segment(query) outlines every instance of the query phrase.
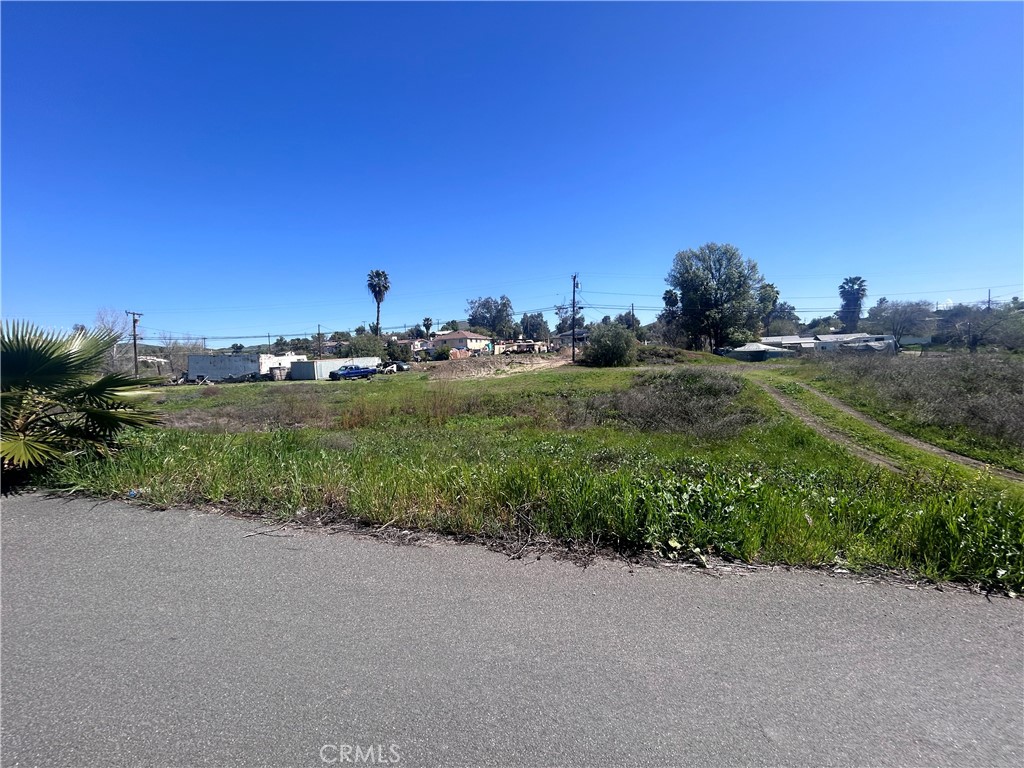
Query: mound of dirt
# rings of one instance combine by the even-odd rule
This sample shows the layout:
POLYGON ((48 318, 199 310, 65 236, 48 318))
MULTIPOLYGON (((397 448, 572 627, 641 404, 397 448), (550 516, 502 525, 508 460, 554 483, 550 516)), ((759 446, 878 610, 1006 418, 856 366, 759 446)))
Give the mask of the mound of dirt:
POLYGON ((560 366, 572 362, 566 358, 559 356, 533 355, 499 355, 456 360, 440 361, 429 364, 428 373, 431 379, 452 380, 487 377, 497 375, 506 375, 560 366))

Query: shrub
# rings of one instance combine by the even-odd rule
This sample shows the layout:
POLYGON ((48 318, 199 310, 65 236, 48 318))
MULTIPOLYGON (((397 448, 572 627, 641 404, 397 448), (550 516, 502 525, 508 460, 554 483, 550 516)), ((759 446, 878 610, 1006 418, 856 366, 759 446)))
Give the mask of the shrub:
POLYGON ((737 399, 743 387, 742 381, 735 377, 712 370, 697 368, 687 368, 681 370, 638 375, 628 390, 596 394, 579 403, 572 404, 565 420, 566 426, 625 425, 642 431, 684 433, 706 439, 721 439, 733 436, 758 418, 753 411, 738 407, 737 399))
POLYGON ((635 361, 635 336, 628 330, 620 325, 596 325, 591 332, 589 341, 583 352, 583 364, 598 367, 622 367, 632 365, 635 361))
POLYGON ((2 366, 0 377, 0 401, 2 414, 0 448, 4 469, 36 469, 69 455, 87 451, 104 453, 116 445, 119 433, 126 429, 156 423, 158 417, 135 398, 142 394, 139 385, 153 382, 119 373, 98 375, 107 354, 119 340, 118 334, 106 331, 68 333, 42 330, 30 322, 4 322, 0 339, 2 366))
POLYGON ((451 356, 451 349, 446 345, 442 345, 434 350, 434 359, 439 360, 449 360, 451 356))

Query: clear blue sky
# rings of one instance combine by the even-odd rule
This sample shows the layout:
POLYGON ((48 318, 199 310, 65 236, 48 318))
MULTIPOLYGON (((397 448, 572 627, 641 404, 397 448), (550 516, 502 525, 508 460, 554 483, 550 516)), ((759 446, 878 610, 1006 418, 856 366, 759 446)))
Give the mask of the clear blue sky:
POLYGON ((963 301, 1024 295, 1024 16, 1023 4, 634 4, 2 3, 2 313, 56 327, 92 323, 98 308, 140 311, 144 334, 154 342, 162 332, 233 338, 351 329, 375 316, 365 285, 368 270, 385 269, 393 286, 381 309, 384 328, 465 318, 467 298, 508 294, 518 314, 551 307, 570 298, 572 272, 578 272, 588 321, 635 304, 642 321, 653 320, 675 252, 713 241, 735 244, 806 318, 838 309, 837 285, 849 274, 866 278, 869 306, 879 297, 963 301))

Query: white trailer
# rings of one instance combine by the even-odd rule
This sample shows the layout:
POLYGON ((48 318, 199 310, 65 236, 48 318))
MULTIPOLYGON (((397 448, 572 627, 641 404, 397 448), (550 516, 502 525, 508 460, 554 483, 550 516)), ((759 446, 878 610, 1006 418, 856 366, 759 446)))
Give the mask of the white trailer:
POLYGON ((264 375, 269 374, 271 368, 280 367, 290 368, 293 362, 306 360, 306 356, 289 353, 282 355, 244 353, 242 354, 223 354, 189 355, 187 380, 193 382, 201 379, 209 381, 221 381, 228 378, 240 378, 250 374, 264 375))

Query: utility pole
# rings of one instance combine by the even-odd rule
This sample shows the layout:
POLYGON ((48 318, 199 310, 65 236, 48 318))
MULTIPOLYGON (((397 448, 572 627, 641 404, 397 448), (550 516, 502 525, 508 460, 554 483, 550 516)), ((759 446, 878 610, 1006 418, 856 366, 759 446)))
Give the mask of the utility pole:
POLYGON ((630 324, 630 330, 635 332, 635 303, 631 303, 630 324))
POLYGON ((577 276, 578 278, 578 272, 572 275, 573 288, 572 299, 572 305, 571 309, 572 313, 571 322, 572 348, 572 362, 575 362, 576 356, 576 291, 578 287, 577 276))
POLYGON ((125 310, 126 315, 132 316, 132 324, 133 355, 134 361, 134 374, 137 378, 139 374, 138 353, 137 344, 138 336, 137 329, 139 318, 143 315, 141 313, 125 310))
POLYGON ((322 359, 322 339, 321 326, 318 322, 317 342, 317 346, 318 354, 317 352, 318 359, 322 359))

